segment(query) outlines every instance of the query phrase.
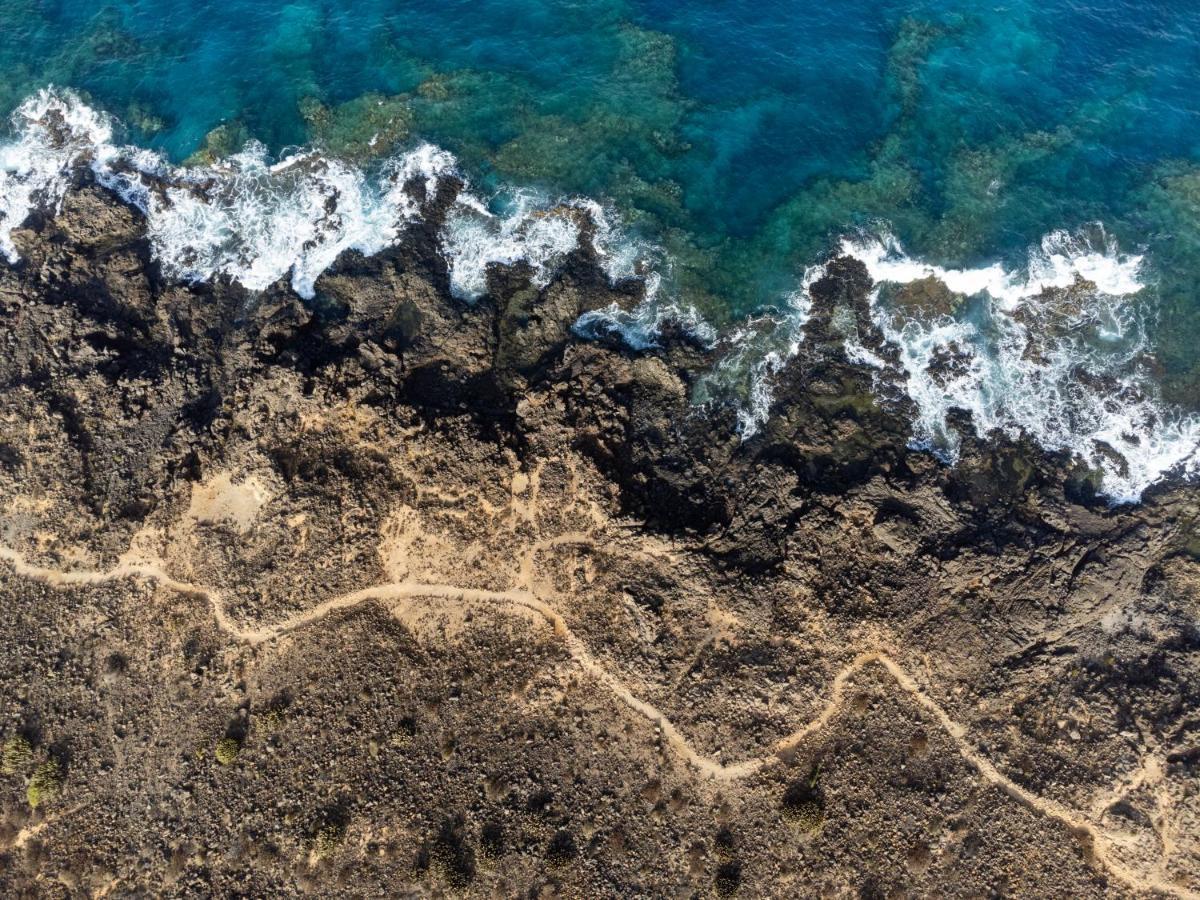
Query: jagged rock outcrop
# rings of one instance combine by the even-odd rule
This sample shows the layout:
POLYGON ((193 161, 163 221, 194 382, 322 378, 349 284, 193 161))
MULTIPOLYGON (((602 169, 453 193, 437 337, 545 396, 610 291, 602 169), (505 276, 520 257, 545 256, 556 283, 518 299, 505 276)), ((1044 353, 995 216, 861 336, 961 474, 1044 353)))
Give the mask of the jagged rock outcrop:
POLYGON ((608 285, 585 247, 541 290, 519 268, 491 270, 488 296, 473 305, 454 301, 436 243, 440 194, 400 248, 367 259, 350 253, 318 281, 315 301, 303 302, 282 284, 255 296, 231 284, 177 285, 161 277, 134 213, 97 187, 81 183, 60 211, 17 234, 22 262, 0 270, 0 686, 0 736, 10 748, 0 779, 0 882, 5 893, 366 894, 904 896, 960 895, 1193 896, 1200 890, 1198 505, 1190 488, 1162 486, 1136 508, 1099 505, 1072 461, 956 423, 965 440, 956 468, 908 448, 909 408, 845 353, 848 336, 885 360, 892 352, 870 320, 864 267, 836 259, 812 290, 814 309, 800 353, 785 366, 767 426, 742 443, 730 409, 696 410, 688 393, 707 352, 668 330, 660 348, 639 352, 577 338, 569 327, 582 311, 636 301, 637 285, 608 285), (36 773, 47 799, 32 809, 26 792, 36 773))

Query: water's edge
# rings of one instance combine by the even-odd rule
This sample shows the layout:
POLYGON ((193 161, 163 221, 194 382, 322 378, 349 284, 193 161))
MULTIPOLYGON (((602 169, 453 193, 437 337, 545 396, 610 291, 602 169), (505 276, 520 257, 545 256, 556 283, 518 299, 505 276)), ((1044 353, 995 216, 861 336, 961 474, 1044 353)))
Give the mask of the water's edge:
MULTIPOLYGON (((811 265, 773 311, 720 335, 675 291, 669 259, 654 243, 629 235, 613 210, 589 198, 557 198, 520 188, 489 197, 475 193, 450 154, 426 143, 369 170, 310 151, 273 161, 259 144, 210 166, 182 168, 147 150, 114 144, 112 120, 67 91, 45 90, 30 98, 13 114, 14 139, 0 146, 0 252, 14 265, 20 256, 13 232, 37 210, 54 212, 84 169, 143 215, 155 257, 167 277, 193 283, 223 278, 259 292, 285 279, 299 297, 311 300, 320 292, 320 276, 349 250, 369 256, 396 245, 407 231, 425 221, 432 202, 444 203, 437 240, 454 296, 468 305, 486 295, 492 266, 526 265, 533 286, 543 290, 574 253, 585 249, 613 284, 635 282, 634 302, 587 311, 574 325, 581 337, 617 336, 634 350, 654 347, 667 323, 681 327, 715 352, 716 364, 697 378, 697 402, 736 402, 742 439, 752 439, 768 420, 781 374, 805 343, 812 306, 811 288, 827 271, 828 262, 811 265)), ((953 464, 961 439, 948 420, 967 409, 978 432, 1028 437, 1049 452, 1065 451, 1099 471, 1101 493, 1115 503, 1137 501, 1148 487, 1167 478, 1191 478, 1200 441, 1200 420, 1160 401, 1149 347, 1146 262, 1140 254, 1123 252, 1098 225, 1046 235, 1018 272, 995 265, 969 270, 949 270, 909 258, 886 228, 846 235, 833 254, 858 260, 873 280, 868 323, 843 313, 832 322, 849 359, 875 373, 880 397, 900 388, 913 406, 912 443, 953 464), (863 328, 877 332, 891 351, 881 354, 863 328)))

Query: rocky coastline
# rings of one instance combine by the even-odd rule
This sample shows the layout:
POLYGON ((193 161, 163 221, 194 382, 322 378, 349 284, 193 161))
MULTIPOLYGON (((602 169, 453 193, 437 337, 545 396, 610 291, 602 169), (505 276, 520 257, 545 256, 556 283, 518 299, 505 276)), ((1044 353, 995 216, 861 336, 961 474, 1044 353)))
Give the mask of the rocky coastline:
POLYGON ((1186 484, 1152 487, 1140 505, 1109 508, 1086 468, 1022 442, 975 434, 964 419, 962 457, 953 468, 909 447, 911 411, 846 354, 846 327, 875 355, 894 353, 870 320, 867 269, 851 258, 832 259, 817 284, 801 352, 785 364, 766 425, 742 442, 732 409, 695 409, 688 389, 714 352, 668 325, 659 347, 637 352, 571 331, 582 312, 638 302, 639 283, 609 284, 586 241, 543 289, 521 265, 489 269, 487 296, 472 305, 453 300, 437 243, 441 216, 458 185, 445 179, 399 247, 368 258, 346 253, 304 302, 283 283, 257 295, 227 283, 180 285, 159 273, 139 214, 82 175, 57 214, 36 217, 13 235, 21 261, 0 269, 0 615, 6 665, 0 667, 0 887, 6 895, 631 896, 1200 896, 1200 501, 1186 484))

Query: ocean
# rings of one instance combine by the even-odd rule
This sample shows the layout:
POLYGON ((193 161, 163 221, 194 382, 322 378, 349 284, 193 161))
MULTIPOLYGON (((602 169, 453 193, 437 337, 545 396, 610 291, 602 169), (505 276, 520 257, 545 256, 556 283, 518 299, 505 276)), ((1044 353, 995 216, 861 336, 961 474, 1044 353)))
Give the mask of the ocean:
POLYGON ((258 290, 285 276, 303 297, 316 294, 318 274, 344 249, 379 252, 419 214, 403 184, 459 172, 471 185, 451 216, 444 242, 454 290, 467 303, 482 295, 487 264, 527 258, 543 283, 579 239, 575 215, 545 215, 565 204, 599 222, 597 241, 611 276, 645 278, 648 300, 635 314, 613 310, 578 323, 581 334, 618 327, 635 347, 653 343, 656 323, 673 314, 721 348, 724 361, 696 388, 698 404, 734 397, 748 441, 760 430, 779 369, 802 344, 807 288, 833 250, 858 256, 882 285, 874 303, 877 323, 903 350, 904 377, 917 409, 912 441, 953 464, 958 438, 944 423, 951 407, 969 408, 979 429, 1028 435, 1050 450, 1069 450, 1097 469, 1110 500, 1129 503, 1159 480, 1190 476, 1200 438, 1200 116, 1200 8, 1186 3, 1059 0, 1009 3, 721 0, 700 4, 534 0, 425 2, 112 2, 99 9, 81 0, 0 0, 0 107, 15 114, 0 149, 0 255, 19 263, 10 235, 34 207, 57 202, 71 167, 84 165, 144 210, 164 270, 186 280, 228 276, 258 290), (939 280, 957 299, 916 312, 902 297, 939 280))

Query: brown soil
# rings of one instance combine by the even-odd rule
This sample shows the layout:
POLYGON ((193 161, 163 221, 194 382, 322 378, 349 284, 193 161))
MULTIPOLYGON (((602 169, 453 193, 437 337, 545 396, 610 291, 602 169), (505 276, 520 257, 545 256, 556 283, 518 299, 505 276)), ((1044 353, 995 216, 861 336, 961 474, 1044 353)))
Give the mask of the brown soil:
POLYGON ((1160 488, 1136 508, 1109 509, 1093 495, 1090 473, 1023 444, 965 436, 963 461, 953 470, 907 448, 908 409, 846 360, 832 318, 855 316, 860 337, 885 359, 890 351, 863 314, 869 283, 859 265, 838 259, 818 286, 806 350, 787 367, 772 418, 760 436, 740 444, 728 409, 698 416, 684 398, 707 353, 678 336, 646 354, 574 339, 569 327, 582 310, 636 299, 637 285, 608 286, 585 249, 540 293, 521 271, 494 270, 489 297, 470 309, 451 301, 434 241, 440 197, 430 200, 429 227, 387 255, 344 258, 307 305, 281 286, 254 298, 230 285, 181 286, 160 280, 136 218, 97 188, 81 184, 62 214, 20 233, 22 264, 0 270, 0 742, 24 736, 33 756, 0 777, 0 889, 5 895, 336 896, 1200 896, 1200 538, 1193 490, 1160 488), (53 759, 60 773, 52 796, 32 809, 26 791, 36 767, 53 759))

